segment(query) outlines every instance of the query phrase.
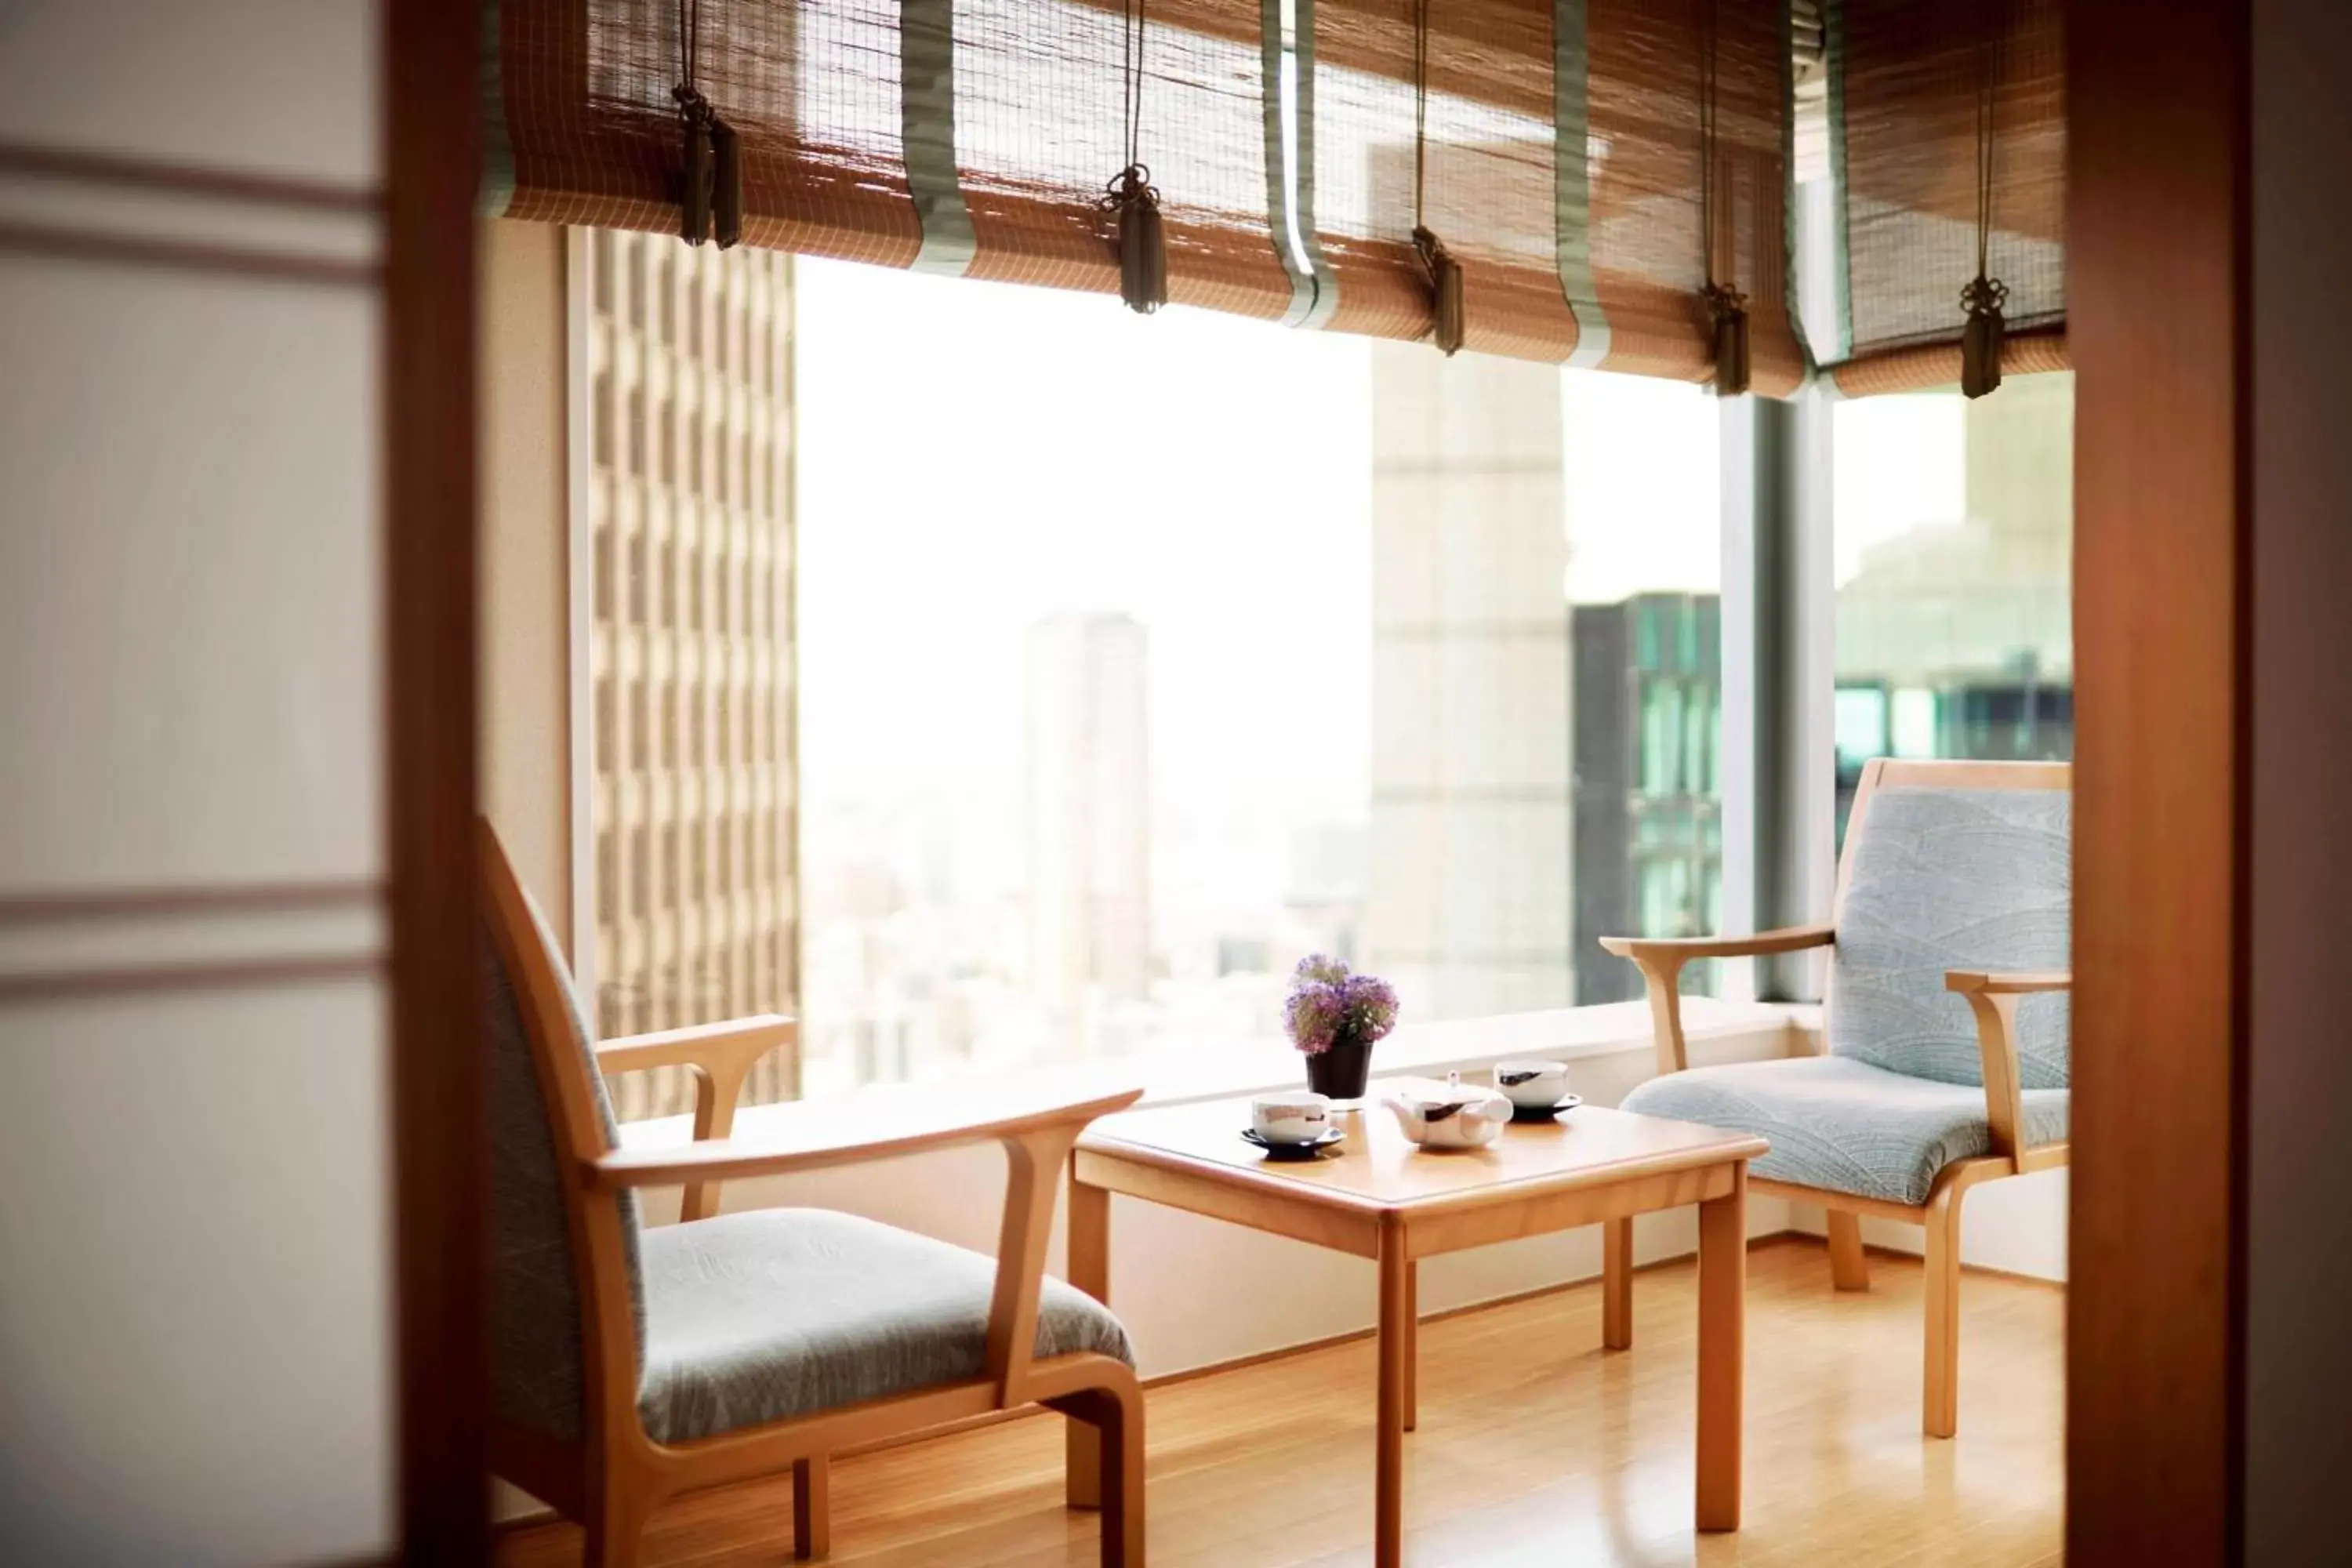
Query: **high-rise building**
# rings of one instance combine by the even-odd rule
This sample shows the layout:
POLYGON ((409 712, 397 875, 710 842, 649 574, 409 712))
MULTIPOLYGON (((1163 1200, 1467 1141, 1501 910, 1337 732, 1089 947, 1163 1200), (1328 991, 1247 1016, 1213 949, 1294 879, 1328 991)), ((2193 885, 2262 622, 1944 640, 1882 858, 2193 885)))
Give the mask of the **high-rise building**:
MULTIPOLYGON (((588 231, 578 281, 585 352, 585 542, 591 556, 588 660, 593 705, 589 821, 593 839, 595 1029, 607 1037, 800 1007, 793 450, 792 257, 753 248, 687 247, 660 234, 588 231)), ((693 1105, 694 1080, 683 1067, 616 1078, 612 1088, 624 1119, 683 1112, 693 1105)), ((761 1104, 797 1093, 798 1064, 778 1052, 755 1068, 743 1102, 761 1104)))
POLYGON ((1571 1002, 1570 701, 1560 374, 1558 368, 1475 354, 1447 360, 1423 345, 1376 345, 1373 355, 1373 733, 1370 876, 1362 964, 1395 983, 1412 1017, 1454 1018, 1563 1006, 1571 1002))
MULTIPOLYGON (((1571 612, 1575 668, 1576 999, 1579 1005, 1632 999, 1643 992, 1633 966, 1599 948, 1604 934, 1674 937, 1710 934, 1722 930, 1722 841, 1718 757, 1721 694, 1719 599, 1714 595, 1652 593, 1613 604, 1579 605, 1571 612)), ((1708 964, 1685 971, 1685 990, 1708 990, 1708 964)))
POLYGON ((1146 629, 1126 615, 1066 614, 1033 624, 1027 642, 1025 824, 1029 973, 1032 994, 1054 1014, 1057 1029, 1084 1030, 1093 1003, 1140 999, 1150 982, 1150 857, 1146 629))

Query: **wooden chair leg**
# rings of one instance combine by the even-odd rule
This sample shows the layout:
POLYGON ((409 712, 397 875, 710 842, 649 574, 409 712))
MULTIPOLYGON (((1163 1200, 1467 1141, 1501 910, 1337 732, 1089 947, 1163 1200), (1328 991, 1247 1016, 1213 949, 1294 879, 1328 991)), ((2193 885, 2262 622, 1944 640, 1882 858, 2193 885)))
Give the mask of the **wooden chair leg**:
POLYGON ((642 1562, 643 1532, 660 1498, 633 1472, 616 1471, 606 1475, 588 1500, 583 1568, 635 1568, 642 1562))
POLYGON ((1925 1225, 1925 1333, 1923 1430, 1928 1436, 1948 1438, 1956 1434, 1959 1340, 1959 1288, 1960 1193, 1947 1187, 1931 1197, 1925 1225))
POLYGON ((1143 1394, 1139 1385, 1130 1382, 1122 1387, 1105 1389, 1099 1400, 1102 1489, 1100 1562, 1102 1568, 1143 1568, 1145 1562, 1145 1468, 1143 1394))
POLYGON ((830 1456, 819 1455, 795 1461, 793 1468, 793 1501, 794 1558, 804 1561, 824 1558, 830 1552, 830 1456))
POLYGON ((1828 1245, 1834 1288, 1841 1291, 1864 1291, 1869 1289, 1868 1267, 1863 1246, 1859 1215, 1830 1208, 1826 1213, 1828 1245))
POLYGON ((1633 1218, 1627 1217, 1604 1223, 1603 1321, 1603 1347, 1613 1350, 1630 1349, 1633 1340, 1633 1218))

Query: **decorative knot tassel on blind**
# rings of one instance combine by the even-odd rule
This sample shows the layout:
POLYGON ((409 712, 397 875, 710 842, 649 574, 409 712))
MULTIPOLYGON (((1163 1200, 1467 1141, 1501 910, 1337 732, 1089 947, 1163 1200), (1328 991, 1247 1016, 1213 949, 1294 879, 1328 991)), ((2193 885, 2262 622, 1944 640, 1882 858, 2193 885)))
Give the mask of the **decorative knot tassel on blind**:
POLYGON ((1101 205, 1116 214, 1120 297, 1129 309, 1139 314, 1151 314, 1168 301, 1168 271, 1166 244, 1160 194, 1139 155, 1140 115, 1145 58, 1145 0, 1122 0, 1122 41, 1123 110, 1127 166, 1110 181, 1101 205))
POLYGON ((1423 267, 1431 295, 1433 342, 1448 358, 1459 352, 1467 339, 1462 265, 1425 223, 1429 24, 1429 0, 1415 0, 1413 29, 1415 116, 1413 248, 1423 267))
POLYGON ((681 173, 678 197, 681 238, 697 247, 714 235, 721 249, 740 242, 743 225, 741 160, 739 139, 696 85, 700 7, 698 0, 681 0, 678 15, 680 79, 671 93, 678 106, 682 138, 681 173))
POLYGON ((1139 163, 1132 163, 1112 181, 1103 205, 1117 213, 1121 301, 1138 314, 1151 314, 1168 301, 1167 256, 1159 191, 1150 184, 1150 169, 1139 163))
POLYGON ((1449 358, 1465 345, 1466 328, 1462 266, 1431 230, 1417 224, 1411 237, 1425 272, 1432 294, 1434 343, 1449 358))
POLYGON ((1962 390, 1965 397, 1975 400, 2000 386, 2008 287, 1989 274, 1989 256, 1992 217, 1996 106, 2000 84, 2002 47, 2010 27, 2005 6, 1997 0, 1980 0, 1982 21, 1978 60, 1976 221, 1977 272, 1960 295, 1967 321, 1962 338, 1962 390))

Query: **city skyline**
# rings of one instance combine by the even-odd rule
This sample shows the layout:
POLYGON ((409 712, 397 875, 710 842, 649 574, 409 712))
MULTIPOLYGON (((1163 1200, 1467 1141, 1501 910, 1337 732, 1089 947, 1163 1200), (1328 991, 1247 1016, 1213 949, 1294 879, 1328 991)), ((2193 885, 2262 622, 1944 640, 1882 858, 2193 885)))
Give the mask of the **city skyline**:
MULTIPOLYGON (((811 1081, 836 1083, 1274 1036, 1286 969, 1307 951, 1337 951, 1391 977, 1419 1021, 1580 1002, 1572 945, 1592 921, 1699 931, 1720 913, 1720 852, 1711 761, 1700 784, 1656 794, 1646 774, 1672 755, 1647 738, 1670 706, 1680 755, 1709 755, 1719 695, 1715 647, 1666 693, 1629 619, 1612 674, 1576 668, 1570 615, 1682 603, 1706 618, 1723 580, 1717 402, 1695 385, 1429 356, 1424 349, 1276 333, 1175 308, 1144 323, 1086 297, 1006 288, 942 292, 936 279, 808 263, 801 270, 803 757, 811 1081), (1089 763, 1038 764, 1036 627, 1122 624, 1149 649, 1126 697, 1141 763, 1079 788, 1089 763), (1080 795, 1124 801, 1125 902, 1088 906, 1084 870, 1039 864, 1040 825, 1084 838, 1080 795), (899 447, 906 428, 926 430, 925 459, 963 480, 952 511, 919 482, 875 487, 875 471, 917 476, 899 447), (1571 741, 1629 749, 1600 795, 1570 777, 1571 741), (1627 684, 1624 720, 1589 725, 1577 708, 1589 678, 1627 684), (1496 376, 1529 381, 1483 416, 1464 389, 1496 376), (1124 953, 1114 982, 1094 964, 1096 937, 1124 953), (824 1066, 834 1038, 852 1065, 824 1066)), ((1958 398, 1841 405, 1835 552, 1842 617, 1870 564, 1969 537, 1971 496, 1999 475, 1972 458, 1958 398)))

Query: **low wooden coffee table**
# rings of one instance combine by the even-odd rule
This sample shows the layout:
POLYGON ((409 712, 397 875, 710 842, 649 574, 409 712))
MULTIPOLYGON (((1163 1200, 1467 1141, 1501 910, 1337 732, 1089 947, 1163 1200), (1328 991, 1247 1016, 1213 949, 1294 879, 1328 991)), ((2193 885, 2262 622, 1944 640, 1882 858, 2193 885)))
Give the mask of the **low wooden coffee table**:
MULTIPOLYGON (((1105 1118, 1080 1138, 1070 1172, 1069 1280, 1108 1302, 1109 1194, 1122 1194, 1376 1260, 1380 1264, 1375 1561, 1383 1568, 1402 1562, 1402 1435, 1413 1426, 1417 1261, 1425 1257, 1592 1224, 1605 1224, 1607 1247, 1630 1257, 1633 1215, 1696 1203, 1700 1215, 1696 1516, 1699 1530, 1733 1531, 1739 1522, 1746 1165, 1769 1148, 1760 1137, 1587 1106, 1549 1123, 1512 1124, 1489 1149, 1461 1152, 1419 1152, 1404 1139, 1373 1086, 1374 1103, 1345 1118, 1346 1143, 1311 1163, 1274 1163, 1238 1135, 1250 1121, 1245 1099, 1153 1110, 1105 1118)), ((1630 1296, 1604 1302, 1604 1342, 1615 1349, 1631 1344, 1630 1296)), ((1092 1471, 1091 1427, 1070 1424, 1073 1482, 1092 1471)))

